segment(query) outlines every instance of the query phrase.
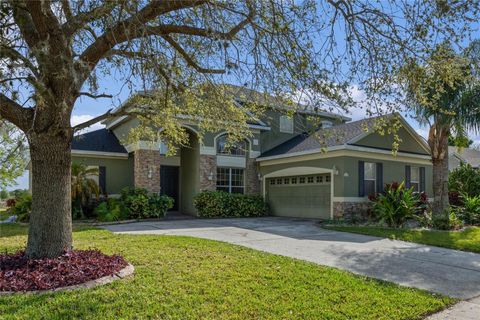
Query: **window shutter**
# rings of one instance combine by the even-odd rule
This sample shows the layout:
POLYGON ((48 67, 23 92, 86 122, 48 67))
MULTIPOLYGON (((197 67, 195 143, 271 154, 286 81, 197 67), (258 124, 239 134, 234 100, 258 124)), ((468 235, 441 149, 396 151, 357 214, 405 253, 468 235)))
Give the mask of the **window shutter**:
POLYGON ((104 166, 99 166, 99 185, 101 193, 106 194, 106 167, 104 166))
POLYGON ((405 186, 406 188, 410 188, 411 184, 411 168, 408 164, 406 167, 405 165, 405 186))
POLYGON ((383 191, 383 164, 381 163, 377 163, 376 166, 376 189, 377 193, 382 193, 383 191))
POLYGON ((358 164, 358 169, 359 187, 359 197, 363 197, 365 196, 365 192, 364 179, 365 174, 364 169, 365 171, 364 161, 359 161, 358 164))
POLYGON ((418 191, 423 192, 427 191, 426 190, 426 186, 425 188, 426 182, 425 171, 425 167, 421 167, 419 168, 420 174, 420 190, 418 191))

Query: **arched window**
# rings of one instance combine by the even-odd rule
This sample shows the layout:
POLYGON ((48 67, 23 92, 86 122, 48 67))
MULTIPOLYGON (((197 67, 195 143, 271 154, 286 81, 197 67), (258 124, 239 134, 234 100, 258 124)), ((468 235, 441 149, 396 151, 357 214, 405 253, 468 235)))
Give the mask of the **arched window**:
POLYGON ((227 135, 223 135, 217 138, 217 154, 225 155, 238 156, 244 156, 246 155, 247 147, 247 143, 245 140, 236 142, 232 144, 227 142, 227 135))

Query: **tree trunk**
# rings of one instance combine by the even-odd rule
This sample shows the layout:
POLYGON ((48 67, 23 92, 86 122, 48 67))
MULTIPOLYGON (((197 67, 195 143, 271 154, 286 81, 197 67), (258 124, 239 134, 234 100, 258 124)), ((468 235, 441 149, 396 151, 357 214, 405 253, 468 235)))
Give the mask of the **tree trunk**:
POLYGON ((439 146, 440 152, 435 153, 443 156, 438 157, 432 157, 433 169, 433 187, 434 199, 432 209, 433 215, 438 216, 444 215, 449 206, 448 176, 449 172, 448 163, 448 141, 445 139, 439 146))
POLYGON ((28 135, 30 147, 32 183, 32 211, 30 216, 29 231, 26 253, 29 258, 57 257, 67 250, 71 249, 72 245, 71 191, 71 146, 72 136, 68 134, 53 135, 46 133, 38 134, 34 133, 28 135))

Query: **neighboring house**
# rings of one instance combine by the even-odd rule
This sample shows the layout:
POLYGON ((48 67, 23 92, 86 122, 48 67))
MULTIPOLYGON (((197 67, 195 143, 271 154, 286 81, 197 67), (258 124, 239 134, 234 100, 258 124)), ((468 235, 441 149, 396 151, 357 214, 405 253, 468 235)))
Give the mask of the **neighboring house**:
MULTIPOLYGON (((373 131, 375 118, 352 122, 348 118, 331 113, 312 110, 298 110, 291 119, 281 112, 282 107, 273 105, 263 119, 249 123, 253 136, 229 150, 225 149, 225 134, 221 131, 204 134, 200 145, 195 123, 184 122, 190 137, 189 145, 179 149, 175 156, 165 156, 166 148, 162 143, 154 144, 143 141, 133 144, 122 144, 130 129, 138 125, 138 121, 131 117, 121 117, 105 122, 106 128, 75 137, 73 144, 72 161, 99 167, 101 188, 108 194, 118 194, 125 186, 134 186, 169 195, 175 199, 175 209, 187 214, 196 215, 192 197, 203 190, 220 190, 231 192, 263 195, 269 203, 274 215, 325 219, 360 214, 368 205, 368 195, 382 190, 385 183, 405 180, 408 185, 431 194, 432 172, 428 146, 402 118, 403 127, 397 132, 403 141, 396 156, 391 153, 393 135, 381 136, 373 131), (311 135, 304 133, 309 126, 307 119, 312 116, 321 118, 321 128, 311 135)), ((250 92, 245 90, 240 97, 244 98, 250 92)))
POLYGON ((451 171, 460 166, 461 161, 462 162, 470 164, 473 168, 480 168, 480 151, 475 149, 467 148, 461 148, 449 146, 449 170, 451 171))

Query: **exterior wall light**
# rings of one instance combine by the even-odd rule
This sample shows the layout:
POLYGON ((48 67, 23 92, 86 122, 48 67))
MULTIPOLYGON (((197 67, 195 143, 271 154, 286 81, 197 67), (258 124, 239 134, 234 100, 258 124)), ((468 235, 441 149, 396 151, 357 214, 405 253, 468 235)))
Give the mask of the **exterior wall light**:
POLYGON ((339 173, 339 171, 335 165, 332 167, 332 171, 334 172, 331 172, 335 175, 338 175, 339 173))

